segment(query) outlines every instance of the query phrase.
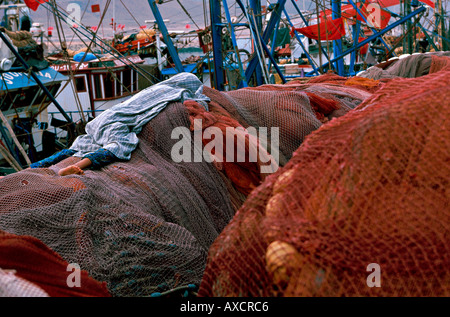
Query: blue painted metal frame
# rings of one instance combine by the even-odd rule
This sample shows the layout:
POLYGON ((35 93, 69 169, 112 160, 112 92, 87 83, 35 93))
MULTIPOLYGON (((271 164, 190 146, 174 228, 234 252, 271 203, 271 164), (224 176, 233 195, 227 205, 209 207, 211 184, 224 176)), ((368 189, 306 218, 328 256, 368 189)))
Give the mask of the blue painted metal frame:
MULTIPOLYGON (((387 27, 380 31, 370 36, 364 40, 358 43, 357 45, 353 46, 338 56, 335 57, 330 61, 332 63, 345 56, 349 54, 380 36, 384 34, 394 28, 410 19, 416 15, 422 12, 426 11, 425 7, 418 7, 420 8, 416 10, 407 15, 393 23, 387 26, 387 27)), ((322 65, 322 67, 326 67, 329 63, 329 62, 327 62, 322 65)), ((310 72, 305 75, 310 76, 311 76, 313 72, 310 72)))
MULTIPOLYGON (((278 0, 277 4, 274 11, 273 11, 270 19, 268 25, 267 25, 261 38, 264 47, 269 40, 271 35, 272 35, 273 31, 281 17, 281 12, 283 11, 286 1, 287 0, 278 0)), ((252 59, 249 64, 246 70, 246 76, 248 82, 253 74, 259 62, 255 59, 252 59)), ((275 62, 273 67, 277 67, 275 62)), ((238 3, 241 1, 237 1, 238 3)))
POLYGON ((211 27, 211 31, 213 46, 213 53, 214 61, 213 59, 214 69, 214 85, 216 90, 223 91, 224 89, 224 71, 222 50, 221 29, 222 27, 220 3, 219 0, 210 0, 210 11, 211 27))
MULTIPOLYGON (((255 39, 262 31, 262 17, 260 16, 261 12, 261 1, 259 0, 249 0, 249 7, 253 10, 253 14, 255 18, 255 20, 253 23, 253 30, 255 35, 255 39)), ((255 71, 256 73, 256 79, 257 85, 259 85, 263 84, 263 78, 261 64, 257 64, 255 71)), ((261 62, 262 63, 264 63, 264 59, 263 57, 261 62)), ((256 42, 255 45, 257 45, 256 42)))
POLYGON ((224 9, 228 23, 228 28, 230 32, 231 37, 238 64, 239 72, 240 72, 241 80, 242 87, 247 87, 248 85, 245 75, 245 74, 241 61, 237 47, 237 43, 234 30, 234 26, 232 23, 231 18, 226 0, 222 0, 224 7, 224 9))
MULTIPOLYGON (((372 28, 365 17, 361 12, 359 8, 357 6, 352 0, 348 0, 349 4, 351 4, 355 9, 358 15, 361 16, 361 17, 370 29, 371 29, 374 33, 376 29, 372 28)), ((380 37, 379 39, 384 46, 385 46, 388 51, 391 51, 391 47, 380 37)), ((395 52, 392 53, 396 56, 395 52)), ((364 0, 363 4, 365 2, 364 0)))
POLYGON ((148 0, 148 2, 155 18, 157 22, 159 30, 160 30, 163 36, 165 44, 166 44, 170 55, 175 65, 175 67, 178 71, 179 72, 183 72, 184 70, 175 47, 174 46, 164 22, 162 17, 157 7, 156 2, 155 0, 148 0))
MULTIPOLYGON (((337 19, 341 17, 341 1, 339 0, 332 0, 332 19, 337 19)), ((333 43, 333 53, 334 57, 339 56, 342 52, 342 40, 340 39, 338 40, 334 40, 333 43)), ((344 72, 345 72, 343 59, 340 59, 336 61, 336 68, 338 75, 343 76, 344 76, 344 72)))
MULTIPOLYGON (((287 82, 282 72, 278 66, 272 55, 267 47, 266 41, 263 39, 261 35, 260 34, 259 38, 261 42, 263 50, 267 54, 269 59, 280 77, 283 83, 287 82)), ((252 62, 256 61, 255 60, 254 58, 249 64, 246 73, 247 80, 249 81, 252 73, 251 72, 249 76, 247 72, 250 67, 251 62, 252 62)), ((241 0, 236 1, 241 8, 241 9, 245 14, 245 8, 242 3, 241 0)), ((253 28, 254 30, 254 25, 253 21, 249 20, 251 30, 253 28)))

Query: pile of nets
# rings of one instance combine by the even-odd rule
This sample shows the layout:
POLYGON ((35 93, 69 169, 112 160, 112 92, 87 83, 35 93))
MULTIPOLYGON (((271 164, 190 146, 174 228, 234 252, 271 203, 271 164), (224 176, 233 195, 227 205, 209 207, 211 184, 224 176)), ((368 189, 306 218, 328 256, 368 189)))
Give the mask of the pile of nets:
MULTIPOLYGON (((130 161, 114 163, 98 171, 88 170, 82 175, 57 176, 58 170, 76 162, 79 158, 71 157, 49 168, 27 169, 0 179, 0 230, 16 236, 26 236, 38 240, 68 263, 75 263, 93 279, 106 284, 108 292, 113 296, 148 296, 156 294, 172 294, 187 287, 191 290, 200 285, 207 259, 208 249, 241 206, 251 191, 258 187, 270 173, 261 171, 262 166, 271 166, 273 171, 286 163, 307 135, 333 118, 345 114, 372 94, 357 87, 326 83, 300 84, 294 82, 288 85, 269 85, 229 92, 221 92, 205 87, 204 93, 211 98, 208 112, 194 102, 174 102, 148 123, 139 135, 140 142, 130 161), (244 142, 245 161, 229 160, 195 161, 195 152, 203 151, 211 140, 203 133, 213 127, 223 132, 228 128, 241 128, 235 138, 244 142), (172 136, 173 130, 183 128, 192 152, 190 161, 173 161, 172 152, 181 135, 172 136), (249 134, 251 128, 267 130, 268 139, 261 143, 257 135, 249 134), (253 148, 259 153, 258 160, 250 161, 248 154, 253 148), (195 119, 202 120, 200 127, 195 127, 195 119), (279 133, 271 134, 272 127, 279 128, 279 133), (196 135, 201 132, 200 145, 196 142, 196 135), (278 148, 282 154, 273 156, 278 148)), ((236 158, 241 150, 223 138, 224 149, 236 158)), ((20 265, 12 260, 3 269, 16 269, 20 265)), ((63 275, 70 275, 61 265, 63 275)), ((44 260, 36 266, 46 266, 44 260)), ((0 255, 5 246, 0 245, 0 255)))
POLYGON ((439 52, 435 52, 419 54, 405 55, 400 58, 395 58, 383 63, 374 66, 358 74, 357 76, 378 80, 383 79, 389 79, 398 77, 413 78, 423 76, 436 71, 436 66, 440 69, 443 65, 439 65, 442 61, 446 61, 450 56, 450 52, 444 51, 439 52))
POLYGON ((450 109, 448 101, 450 97, 450 67, 444 67, 439 71, 417 78, 396 78, 388 81, 354 110, 343 117, 333 120, 309 135, 293 155, 289 163, 270 176, 253 192, 210 248, 207 264, 198 296, 450 296, 450 211, 448 207, 450 202, 450 109))

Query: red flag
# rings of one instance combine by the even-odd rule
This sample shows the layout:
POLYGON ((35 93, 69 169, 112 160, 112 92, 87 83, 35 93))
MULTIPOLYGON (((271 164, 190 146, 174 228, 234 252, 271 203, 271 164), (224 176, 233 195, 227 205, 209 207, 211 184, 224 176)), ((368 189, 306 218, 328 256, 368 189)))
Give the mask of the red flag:
POLYGON ((91 29, 92 31, 96 32, 98 28, 97 26, 92 26, 91 29))
POLYGON ((93 13, 100 12, 100 6, 99 4, 95 4, 91 6, 91 9, 93 13))
POLYGON ((24 0, 25 4, 31 9, 34 11, 36 11, 38 9, 39 5, 43 3, 48 2, 48 0, 24 0))
MULTIPOLYGON (((362 47, 361 46, 360 51, 361 55, 365 55, 366 54, 368 50, 369 45, 368 43, 366 44, 362 47)), ((367 38, 361 37, 359 37, 358 42, 360 42, 366 39, 367 38)))
POLYGON ((146 29, 147 27, 147 25, 143 25, 139 27, 142 29, 146 29))
POLYGON ((435 0, 419 0, 419 1, 424 3, 433 8, 434 10, 435 6, 435 0))
MULTIPOLYGON (((345 34, 345 30, 343 21, 343 18, 332 20, 320 23, 320 35, 319 32, 319 26, 318 24, 306 27, 294 29, 298 32, 303 34, 309 38, 319 40, 319 36, 321 40, 337 40, 341 38, 345 34)), ((293 35, 293 31, 291 31, 291 36, 293 35)))

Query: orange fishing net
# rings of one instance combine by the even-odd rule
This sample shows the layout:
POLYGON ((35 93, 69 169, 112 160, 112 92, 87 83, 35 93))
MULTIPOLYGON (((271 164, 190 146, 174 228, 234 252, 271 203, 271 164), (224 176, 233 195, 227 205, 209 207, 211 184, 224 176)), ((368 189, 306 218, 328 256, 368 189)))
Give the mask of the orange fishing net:
POLYGON ((207 265, 199 291, 199 296, 450 296, 450 290, 450 121, 450 87, 449 83, 450 71, 449 67, 420 78, 397 78, 391 80, 346 116, 333 120, 308 136, 287 165, 269 177, 253 192, 210 248, 207 265))

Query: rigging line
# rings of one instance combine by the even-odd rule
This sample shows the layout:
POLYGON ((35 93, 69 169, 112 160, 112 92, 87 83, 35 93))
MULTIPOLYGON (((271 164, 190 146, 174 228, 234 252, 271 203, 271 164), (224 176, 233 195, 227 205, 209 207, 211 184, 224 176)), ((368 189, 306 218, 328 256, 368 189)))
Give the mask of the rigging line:
MULTIPOLYGON (((152 77, 158 82, 161 80, 155 77, 155 76, 144 69, 139 67, 133 62, 129 60, 123 61, 124 55, 119 52, 113 47, 104 41, 100 37, 96 37, 104 46, 99 45, 95 40, 95 37, 93 40, 96 44, 116 58, 125 64, 128 64, 129 67, 135 70, 142 76, 146 79, 150 81, 150 79, 141 72, 143 72, 152 77)), ((79 28, 71 28, 73 32, 77 32, 82 35, 90 39, 89 35, 93 36, 92 35, 98 34, 88 30, 81 24, 81 28, 90 35, 83 33, 79 28)), ((57 11, 58 16, 61 18, 62 14, 63 16, 68 17, 63 11, 57 11)), ((48 2, 41 5, 49 11, 51 10, 46 5, 53 6, 48 2)), ((80 35, 77 36, 81 39, 80 35)), ((78 65, 77 69, 78 71, 78 67, 81 65, 78 65)))
MULTIPOLYGON (((94 41, 97 32, 94 33, 94 36, 88 45, 80 36, 78 36, 78 33, 74 32, 75 36, 76 34, 86 47, 87 45, 87 51, 89 51, 91 46, 94 41)), ((131 93, 127 87, 123 84, 111 70, 107 67, 106 69, 115 80, 117 80, 131 95, 131 93)), ((100 26, 103 21, 105 15, 111 1, 112 0, 108 0, 104 11, 100 21, 99 26, 100 26)), ((76 91, 74 87, 73 80, 69 80, 65 85, 60 91, 61 92, 69 83, 70 82, 72 86, 74 93, 76 99, 77 97, 79 102, 79 96, 74 92, 76 91)), ((65 58, 67 55, 67 61, 70 74, 70 78, 73 79, 74 77, 67 54, 66 50, 64 54, 65 58)), ((82 119, 84 123, 87 120, 84 118, 84 114, 80 101, 79 111, 82 115, 82 119)), ((77 66, 76 70, 74 71, 78 71, 79 68, 84 60, 85 56, 86 58, 86 53, 80 62, 77 66)), ((93 53, 99 60, 99 55, 97 55, 94 51, 93 53)), ((55 11, 55 20, 57 15, 55 11)), ((73 26, 71 29, 74 30, 73 26)), ((62 18, 58 15, 60 19, 62 18)), ((98 32, 98 27, 97 30, 98 32)))
MULTIPOLYGON (((143 24, 141 24, 139 22, 134 16, 123 2, 122 0, 120 0, 120 1, 126 10, 139 27, 143 24)), ((147 36, 149 40, 151 40, 150 36, 146 33, 148 32, 144 32, 146 36, 147 36)), ((158 47, 157 49, 159 49, 158 47)))
MULTIPOLYGON (((123 2, 122 0, 120 0, 120 1, 126 10, 130 15, 132 18, 136 23, 139 27, 141 25, 123 2)), ((156 50, 162 53, 162 52, 161 48, 156 45, 156 41, 152 44, 155 46, 156 50)), ((146 32, 144 30, 144 33, 149 40, 151 40, 150 35, 146 32)), ((156 78, 152 75, 152 77, 156 78)), ((145 79, 149 80, 148 78, 145 79)), ((159 81, 158 79, 157 81, 159 81)))
POLYGON ((185 13, 191 20, 195 25, 198 28, 196 29, 200 29, 200 28, 189 13, 186 9, 182 4, 180 0, 177 0, 178 3, 181 7, 185 13))
MULTIPOLYGON (((312 59, 310 54, 304 50, 305 54, 306 54, 308 59, 314 68, 316 67, 318 71, 320 65, 319 65, 312 59)), ((284 13, 285 11, 286 21, 287 25, 290 27, 294 27, 294 26, 291 19, 290 20, 288 13, 287 15, 287 11, 283 10, 284 13)), ((280 19, 281 21, 281 18, 280 13, 278 16, 280 19)), ((304 44, 300 44, 301 46, 304 44)), ((273 14, 275 14, 274 12, 273 14)))
MULTIPOLYGON (((88 3, 87 3, 83 13, 81 17, 80 16, 80 21, 82 20, 84 16, 91 1, 92 0, 88 0, 88 3)), ((75 37, 75 35, 73 34, 71 39, 69 43, 69 47, 71 45, 75 37)))
MULTIPOLYGON (((78 94, 76 94, 76 90, 74 84, 74 75, 72 72, 72 68, 70 67, 70 63, 66 49, 67 47, 66 48, 65 37, 64 40, 64 48, 63 46, 64 55, 67 59, 67 62, 69 66, 69 71, 71 80, 70 80, 75 97, 78 102, 77 105, 78 109, 81 114, 82 120, 83 122, 87 122, 86 121, 84 114, 78 94)), ((90 50, 100 25, 102 25, 105 16, 111 2, 111 0, 108 0, 105 6, 103 13, 99 22, 97 30, 93 38, 87 46, 87 48, 86 53, 90 50)), ((77 69, 78 71, 79 67, 84 60, 87 55, 85 53, 82 58, 80 63, 78 65, 77 69)), ((117 78, 114 73, 107 68, 111 75, 117 79, 117 78)), ((55 0, 52 0, 55 5, 56 5, 55 0)), ((56 20, 56 16, 55 14, 55 18, 56 20)), ((77 21, 80 22, 81 25, 81 21, 77 21)), ((61 27, 62 29, 62 24, 61 27)), ((75 31, 74 34, 75 36, 75 31)))
MULTIPOLYGON (((66 85, 60 91, 61 93, 70 82, 75 99, 74 97, 79 113, 80 112, 83 123, 86 122, 86 118, 85 118, 84 114, 78 94, 76 92, 73 80, 74 80, 74 75, 70 66, 70 62, 69 57, 67 51, 66 40, 64 32, 62 29, 62 25, 60 19, 59 21, 55 13, 54 18, 57 31, 60 42, 63 52, 63 57, 66 61, 67 64, 68 62, 69 68, 70 80, 66 82, 66 85), (62 32, 62 37, 61 35, 62 32)), ((52 0, 52 4, 57 5, 56 4, 55 0, 52 0)))

